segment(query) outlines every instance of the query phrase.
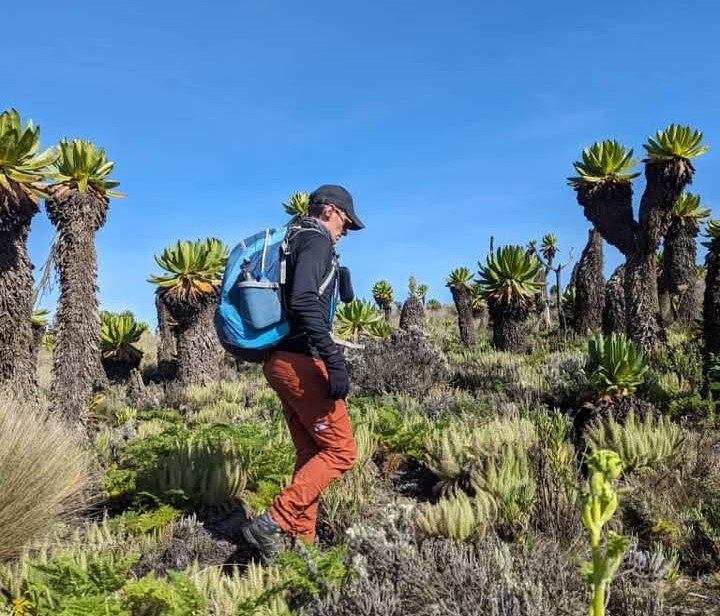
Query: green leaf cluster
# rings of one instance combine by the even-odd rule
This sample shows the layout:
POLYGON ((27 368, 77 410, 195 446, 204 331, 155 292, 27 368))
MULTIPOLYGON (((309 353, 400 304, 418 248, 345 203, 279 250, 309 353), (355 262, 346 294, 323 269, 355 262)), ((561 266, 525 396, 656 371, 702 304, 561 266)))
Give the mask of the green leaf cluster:
POLYGON ((602 449, 616 452, 622 461, 624 470, 628 472, 643 468, 659 469, 660 467, 677 463, 682 457, 685 440, 681 429, 667 417, 660 417, 655 420, 649 412, 641 422, 636 417, 635 413, 631 409, 623 425, 619 423, 612 417, 592 424, 586 434, 586 443, 591 450, 602 449))
POLYGON ((393 302, 393 289, 389 282, 385 280, 380 280, 373 285, 372 290, 372 294, 373 298, 379 307, 382 308, 390 307, 393 302))
POLYGON ((695 221, 699 221, 708 217, 712 211, 710 209, 701 206, 701 196, 688 192, 683 192, 674 204, 672 213, 673 217, 682 221, 690 220, 695 221))
POLYGON ((582 151, 582 160, 572 163, 579 176, 569 177, 567 183, 576 188, 586 184, 596 183, 608 180, 617 181, 628 181, 638 176, 639 172, 630 171, 639 161, 633 157, 633 150, 627 148, 614 139, 596 142, 582 151))
POLYGON ((415 526, 423 533, 430 536, 440 536, 462 542, 472 538, 482 537, 494 521, 497 514, 495 501, 488 494, 480 492, 473 498, 468 497, 463 491, 458 490, 446 497, 441 498, 437 503, 421 505, 417 510, 415 518, 415 526))
POLYGON ((295 192, 290 195, 288 203, 283 202, 282 204, 284 209, 287 214, 295 218, 299 218, 307 216, 310 203, 309 200, 309 193, 305 192, 295 192))
POLYGON ((168 571, 168 578, 157 578, 153 572, 142 578, 128 581, 122 589, 123 603, 128 606, 132 614, 141 614, 145 616, 183 616, 208 613, 205 599, 200 591, 191 579, 185 574, 173 571, 168 571))
POLYGON ((459 287, 470 289, 473 281, 473 275, 469 268, 464 267, 460 267, 451 271, 446 280, 446 286, 453 288, 461 288, 459 287))
POLYGON ((624 396, 633 393, 643 381, 648 368, 646 358, 639 348, 622 333, 614 333, 607 337, 597 333, 588 343, 588 360, 585 370, 597 396, 624 396))
POLYGON ((703 133, 688 126, 672 124, 664 130, 658 130, 654 137, 649 137, 647 143, 643 145, 649 160, 666 160, 674 158, 690 159, 705 153, 710 147, 701 144, 703 133))
POLYGON ((118 313, 107 311, 101 311, 101 350, 103 358, 115 358, 121 360, 133 360, 142 356, 142 351, 134 345, 148 329, 148 324, 136 321, 134 315, 129 311, 118 313))
POLYGON ((30 191, 41 187, 33 185, 48 178, 50 174, 49 166, 57 159, 57 154, 52 147, 39 153, 40 145, 39 137, 40 129, 29 119, 24 126, 18 113, 15 109, 9 109, 0 114, 0 187, 12 192, 11 182, 24 186, 30 191))
POLYGON ((720 240, 720 220, 710 219, 707 223, 705 235, 711 241, 702 242, 703 246, 710 248, 713 247, 717 240, 720 240))
POLYGON ((497 304, 512 305, 530 305, 534 300, 534 295, 542 290, 542 283, 536 281, 541 265, 536 255, 527 253, 521 246, 511 245, 498 248, 495 254, 488 255, 486 264, 479 263, 479 284, 482 296, 488 301, 497 304))
POLYGON ((344 338, 352 338, 356 343, 362 334, 367 334, 370 327, 382 319, 382 316, 371 303, 365 300, 355 299, 338 307, 335 315, 338 322, 337 327, 337 333, 344 338))
POLYGON ((48 324, 48 320, 47 316, 51 313, 49 309, 42 308, 40 309, 33 309, 31 318, 32 326, 39 328, 46 328, 48 324))
POLYGON ((268 495, 268 484, 278 487, 286 483, 292 472, 294 462, 293 449, 284 432, 281 439, 280 425, 274 432, 255 422, 249 421, 241 424, 202 424, 190 429, 180 424, 169 424, 163 432, 127 442, 120 449, 116 463, 106 475, 105 487, 114 497, 131 500, 138 490, 146 491, 170 503, 175 503, 179 491, 194 506, 219 504, 238 496, 245 498, 261 489, 268 495))
POLYGON ((168 273, 159 275, 153 275, 147 280, 151 283, 157 284, 161 289, 172 292, 185 299, 194 299, 199 295, 211 294, 220 285, 223 271, 228 257, 228 247, 220 240, 216 238, 209 238, 204 240, 188 241, 178 241, 173 245, 166 247, 161 255, 155 255, 155 262, 168 273))
POLYGON ((558 239, 556 234, 552 233, 547 233, 542 237, 541 244, 541 252, 543 256, 548 263, 552 263, 557 253, 558 247, 558 239))
POLYGON ((62 139, 59 144, 59 156, 55 162, 55 170, 52 176, 56 183, 62 185, 76 185, 79 192, 85 192, 89 187, 104 197, 125 197, 123 193, 114 190, 120 182, 108 178, 114 167, 114 161, 108 161, 104 147, 98 148, 92 141, 77 139, 70 140, 62 139))

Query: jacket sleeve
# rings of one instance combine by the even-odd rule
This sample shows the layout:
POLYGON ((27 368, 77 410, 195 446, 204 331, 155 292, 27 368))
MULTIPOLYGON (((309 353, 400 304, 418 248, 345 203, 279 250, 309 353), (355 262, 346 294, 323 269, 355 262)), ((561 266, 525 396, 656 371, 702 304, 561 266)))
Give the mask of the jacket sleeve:
POLYGON ((288 307, 297 323, 307 334, 310 342, 317 350, 321 358, 327 363, 336 359, 339 354, 336 346, 332 339, 328 322, 329 316, 321 302, 318 290, 328 272, 328 265, 332 257, 332 244, 322 235, 314 233, 306 233, 298 239, 298 244, 294 249, 294 270, 292 284, 288 298, 288 307))

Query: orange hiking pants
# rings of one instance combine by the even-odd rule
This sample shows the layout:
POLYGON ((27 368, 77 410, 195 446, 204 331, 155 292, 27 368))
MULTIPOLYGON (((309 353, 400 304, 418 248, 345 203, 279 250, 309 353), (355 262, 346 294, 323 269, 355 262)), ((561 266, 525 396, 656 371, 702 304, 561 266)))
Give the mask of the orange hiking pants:
POLYGON ((311 543, 315 539, 318 507, 320 494, 331 482, 352 466, 356 456, 355 444, 345 402, 328 398, 328 379, 324 362, 306 355, 281 351, 275 351, 264 364, 263 369, 266 378, 281 400, 284 413, 296 451, 296 462, 291 484, 276 498, 269 513, 284 531, 311 543))

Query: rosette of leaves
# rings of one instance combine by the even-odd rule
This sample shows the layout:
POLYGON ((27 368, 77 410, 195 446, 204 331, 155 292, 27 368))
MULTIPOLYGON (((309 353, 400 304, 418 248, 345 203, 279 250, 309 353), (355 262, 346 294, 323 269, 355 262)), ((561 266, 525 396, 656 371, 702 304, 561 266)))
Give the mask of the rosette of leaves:
POLYGON ((590 184, 611 181, 628 181, 640 175, 640 173, 631 171, 639 162, 638 158, 633 158, 633 149, 628 149, 616 140, 606 140, 593 143, 590 147, 584 148, 580 160, 572 163, 578 175, 568 178, 568 183, 573 187, 577 188, 584 184, 590 184))
POLYGON ((62 139, 58 145, 59 155, 55 164, 55 169, 53 176, 55 187, 53 194, 54 198, 58 198, 67 190, 74 188, 81 192, 89 191, 103 197, 125 197, 124 193, 114 190, 121 182, 107 178, 114 168, 115 162, 108 160, 104 147, 97 147, 92 141, 77 139, 70 140, 62 139))
POLYGON ((107 311, 101 311, 101 350, 103 366, 109 378, 114 379, 128 378, 131 371, 139 366, 143 353, 136 345, 140 340, 142 336, 149 328, 147 323, 136 321, 134 315, 129 311, 118 313, 107 311))
POLYGON ((353 301, 339 306, 336 311, 337 327, 337 331, 340 336, 344 338, 350 338, 356 343, 360 336, 365 334, 369 334, 369 329, 377 324, 382 318, 372 304, 366 300, 354 299, 353 301))
POLYGON ((287 203, 283 202, 282 204, 286 213, 291 216, 293 220, 297 220, 303 217, 307 216, 310 203, 309 200, 309 193, 305 192, 295 192, 290 195, 287 203))
POLYGON ((203 302, 202 298, 215 295, 222 281, 222 274, 228 255, 228 247, 218 238, 208 238, 204 240, 186 241, 178 241, 173 245, 166 247, 160 255, 155 255, 155 262, 168 273, 153 275, 147 280, 161 287, 161 294, 166 300, 172 298, 174 303, 186 303, 192 305, 203 302))
POLYGON ((608 336, 597 334, 588 342, 588 352, 589 356, 586 368, 586 372, 597 397, 612 396, 626 396, 634 393, 638 386, 643 383, 645 374, 648 369, 646 358, 640 349, 622 333, 613 333, 608 336))
POLYGON ((393 296, 393 289, 389 282, 385 280, 380 280, 373 285, 372 290, 372 296, 379 308, 383 310, 386 320, 389 320, 394 299, 393 296))
POLYGON ((647 143, 643 145, 649 160, 669 160, 677 158, 688 160, 694 158, 706 152, 710 147, 702 144, 703 133, 688 126, 672 124, 664 130, 658 130, 654 138, 650 136, 647 143))

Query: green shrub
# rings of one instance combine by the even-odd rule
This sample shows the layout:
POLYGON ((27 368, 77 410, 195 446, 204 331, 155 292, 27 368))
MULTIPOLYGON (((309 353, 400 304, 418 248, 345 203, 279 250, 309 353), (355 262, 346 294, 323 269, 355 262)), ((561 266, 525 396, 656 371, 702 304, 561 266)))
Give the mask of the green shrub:
POLYGON ((655 420, 649 412, 641 422, 636 419, 634 411, 631 410, 623 424, 618 423, 613 417, 592 424, 586 434, 586 440, 589 448, 593 450, 605 449, 616 452, 621 458, 625 472, 630 472, 642 468, 656 468, 678 462, 682 454, 684 439, 681 429, 667 417, 661 417, 655 420))
POLYGON ((3 399, 0 403, 0 529, 0 562, 20 552, 28 542, 49 530, 54 522, 80 507, 91 485, 87 458, 75 434, 60 421, 23 403, 3 399))
POLYGON ((439 536, 461 541, 484 536, 485 532, 492 526, 497 514, 497 508, 495 500, 488 494, 484 492, 479 492, 476 497, 471 499, 463 491, 456 491, 447 497, 442 498, 435 504, 423 504, 418 508, 415 519, 416 527, 423 533, 429 536, 439 536))
POLYGON ((625 335, 620 333, 614 333, 609 336, 596 335, 588 342, 588 360, 586 368, 586 373, 597 397, 609 395, 628 395, 634 392, 644 380, 644 375, 648 368, 646 360, 643 354, 633 342, 627 339, 625 335))

